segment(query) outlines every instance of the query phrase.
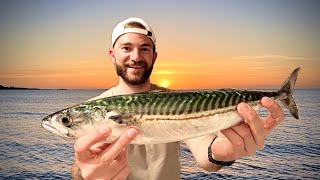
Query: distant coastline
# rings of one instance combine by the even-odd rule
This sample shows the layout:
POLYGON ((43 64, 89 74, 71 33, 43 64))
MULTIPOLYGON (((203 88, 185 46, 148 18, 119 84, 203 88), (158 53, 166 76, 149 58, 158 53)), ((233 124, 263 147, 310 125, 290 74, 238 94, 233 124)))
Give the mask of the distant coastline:
POLYGON ((31 88, 17 87, 12 86, 8 87, 0 85, 0 90, 41 90, 38 88, 31 88))
MULTIPOLYGON (((11 86, 7 87, 2 85, 0 85, 0 90, 49 90, 47 89, 33 88, 18 87, 11 86)), ((55 89, 58 90, 68 90, 66 89, 55 89)))

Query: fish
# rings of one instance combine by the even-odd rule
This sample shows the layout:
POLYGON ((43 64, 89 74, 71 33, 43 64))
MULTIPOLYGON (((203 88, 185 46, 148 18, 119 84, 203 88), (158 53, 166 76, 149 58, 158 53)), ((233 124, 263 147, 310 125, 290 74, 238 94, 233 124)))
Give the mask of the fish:
POLYGON ((262 107, 260 101, 265 96, 278 100, 288 109, 295 119, 299 119, 298 108, 292 95, 299 72, 301 68, 297 67, 290 75, 278 91, 268 91, 228 89, 189 91, 173 91, 169 92, 157 91, 151 91, 143 93, 136 93, 125 95, 118 95, 84 102, 49 115, 42 119, 41 125, 50 132, 65 137, 76 139, 90 131, 99 129, 103 127, 110 127, 113 132, 103 141, 112 143, 129 127, 133 127, 138 129, 139 133, 130 144, 154 144, 176 142, 211 134, 216 134, 222 130, 236 125, 244 121, 242 117, 237 112, 236 108, 239 103, 244 102, 257 111, 262 107))

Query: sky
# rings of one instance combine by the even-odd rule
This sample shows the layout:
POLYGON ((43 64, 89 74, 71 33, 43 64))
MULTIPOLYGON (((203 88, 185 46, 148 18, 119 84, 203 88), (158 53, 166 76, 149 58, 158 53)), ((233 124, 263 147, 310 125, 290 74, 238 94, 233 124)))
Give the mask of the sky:
POLYGON ((116 85, 118 79, 108 54, 111 42, 111 33, 114 26, 119 22, 129 17, 138 17, 147 21, 154 31, 157 39, 157 47, 158 57, 151 78, 151 82, 174 89, 198 89, 243 88, 251 89, 266 88, 279 88, 294 69, 298 66, 302 68, 295 88, 320 88, 320 1, 314 0, 263 0, 259 1, 249 0, 209 0, 171 0, 153 1, 139 0, 135 1, 123 0, 119 1, 95 0, 88 1, 62 0, 27 0, 23 1, 13 0, 1 0, 0 8, 0 85, 22 87, 84 89, 106 89, 116 85))

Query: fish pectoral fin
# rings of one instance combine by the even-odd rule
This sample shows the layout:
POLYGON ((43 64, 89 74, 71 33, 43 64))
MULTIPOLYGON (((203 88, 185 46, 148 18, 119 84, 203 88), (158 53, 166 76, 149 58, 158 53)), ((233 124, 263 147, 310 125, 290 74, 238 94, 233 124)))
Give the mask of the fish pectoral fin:
POLYGON ((111 111, 107 113, 107 119, 109 119, 119 124, 123 123, 123 119, 121 114, 117 112, 113 111, 111 111))
POLYGON ((119 124, 123 123, 122 116, 120 115, 111 115, 113 116, 109 116, 108 119, 112 120, 118 123, 119 124))

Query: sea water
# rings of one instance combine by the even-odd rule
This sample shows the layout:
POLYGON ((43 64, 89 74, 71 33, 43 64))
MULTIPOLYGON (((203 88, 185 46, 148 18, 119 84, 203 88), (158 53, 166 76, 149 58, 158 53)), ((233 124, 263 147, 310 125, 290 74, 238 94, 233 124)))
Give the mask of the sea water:
MULTIPOLYGON (((104 90, 0 90, 0 179, 70 179, 70 167, 73 162, 73 145, 74 141, 65 139, 55 135, 47 131, 41 127, 41 122, 42 118, 49 114, 59 110, 82 102, 90 98, 100 94, 104 90)), ((189 150, 182 143, 181 150, 181 156, 180 160, 182 165, 181 174, 182 179, 293 179, 320 179, 320 90, 295 90, 294 95, 300 114, 300 120, 296 120, 284 110, 287 116, 284 122, 274 129, 271 135, 267 137, 264 149, 256 152, 254 156, 242 158, 238 160, 230 167, 226 167, 217 172, 207 172, 199 168, 193 158, 189 150)), ((267 116, 267 111, 260 111, 261 116, 267 116)))

